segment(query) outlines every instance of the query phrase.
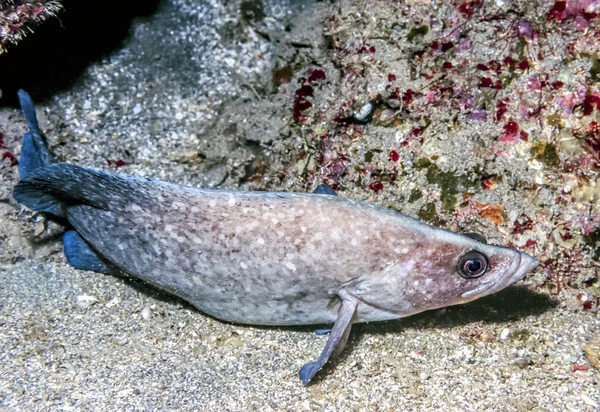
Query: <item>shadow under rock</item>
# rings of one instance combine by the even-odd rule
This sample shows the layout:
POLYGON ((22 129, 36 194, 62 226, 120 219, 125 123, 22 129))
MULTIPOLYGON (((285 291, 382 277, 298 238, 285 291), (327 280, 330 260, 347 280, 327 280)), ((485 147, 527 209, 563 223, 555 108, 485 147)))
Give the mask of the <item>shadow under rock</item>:
POLYGON ((156 12, 162 0, 133 0, 129 1, 115 0, 63 0, 63 9, 56 18, 50 19, 38 27, 19 44, 0 56, 0 88, 3 96, 0 100, 0 105, 17 105, 17 89, 27 90, 32 96, 34 100, 39 102, 45 100, 60 90, 67 88, 77 81, 80 76, 90 64, 101 59, 122 46, 129 35, 133 20, 140 17, 146 17, 156 12))

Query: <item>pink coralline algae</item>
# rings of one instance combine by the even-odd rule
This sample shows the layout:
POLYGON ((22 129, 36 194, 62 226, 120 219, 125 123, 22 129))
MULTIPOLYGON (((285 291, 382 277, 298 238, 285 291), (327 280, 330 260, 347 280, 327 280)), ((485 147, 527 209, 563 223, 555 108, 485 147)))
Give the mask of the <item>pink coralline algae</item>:
POLYGON ((10 152, 7 151, 3 153, 2 157, 3 161, 4 159, 8 159, 10 162, 11 166, 14 166, 18 164, 18 162, 15 156, 10 152))
POLYGON ((566 19, 572 18, 575 22, 575 27, 580 30, 584 30, 587 28, 590 21, 596 19, 598 16, 598 9, 600 6, 600 2, 597 0, 574 0, 572 1, 556 1, 546 15, 546 20, 549 21, 555 20, 559 22, 566 19))
POLYGON ((538 34, 529 20, 525 19, 520 19, 517 23, 514 28, 515 33, 514 34, 518 37, 525 39, 527 42, 531 42, 537 40, 538 34))
POLYGON ((499 139, 500 142, 516 142, 519 130, 519 126, 514 120, 510 120, 503 126, 503 130, 504 130, 499 139))
POLYGON ((594 109, 595 108, 600 111, 600 96, 592 95, 588 95, 584 97, 583 106, 583 114, 587 116, 587 115, 591 115, 594 109))
POLYGON ((501 120, 505 117, 504 116, 508 109, 506 99, 504 100, 506 101, 498 101, 496 105, 495 121, 499 121, 501 120))
POLYGON ((293 111, 295 121, 302 121, 302 116, 304 111, 312 107, 311 99, 314 95, 314 88, 310 85, 317 81, 322 81, 326 79, 326 75, 324 71, 320 69, 314 69, 312 68, 307 70, 304 77, 300 78, 301 87, 296 90, 293 111))
POLYGON ((521 60, 523 61, 519 62, 518 67, 520 70, 525 71, 529 68, 529 64, 527 60, 521 60))
POLYGON ((399 153, 395 150, 391 150, 389 153, 388 158, 390 161, 396 162, 398 161, 400 157, 399 153))
POLYGON ((565 13, 567 2, 565 1, 556 1, 550 10, 548 11, 547 16, 547 20, 549 21, 554 19, 559 21, 565 18, 566 16, 566 11, 565 13))
POLYGON ((384 187, 382 183, 378 181, 373 181, 375 182, 372 182, 368 185, 369 189, 376 193, 382 190, 383 190, 384 187))

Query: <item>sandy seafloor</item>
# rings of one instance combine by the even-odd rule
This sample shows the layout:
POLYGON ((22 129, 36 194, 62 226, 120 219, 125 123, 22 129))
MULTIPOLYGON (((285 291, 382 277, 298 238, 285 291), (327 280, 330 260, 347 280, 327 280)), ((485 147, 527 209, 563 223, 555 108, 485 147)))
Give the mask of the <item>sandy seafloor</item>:
MULTIPOLYGON (((347 349, 307 388, 300 384, 297 369, 319 355, 327 337, 314 335, 313 328, 263 328, 232 325, 208 317, 189 305, 142 283, 73 269, 65 262, 60 241, 62 227, 18 206, 9 196, 17 178, 17 168, 4 158, 0 172, 0 405, 6 410, 412 410, 600 411, 600 323, 596 298, 598 266, 585 240, 598 212, 594 185, 574 187, 570 203, 553 201, 570 179, 549 157, 528 156, 533 138, 557 145, 562 160, 588 155, 562 143, 534 120, 527 126, 521 105, 511 115, 532 138, 514 142, 510 130, 489 122, 460 129, 456 122, 444 133, 448 108, 433 106, 427 121, 404 112, 390 125, 383 108, 371 123, 336 131, 337 135, 323 138, 332 117, 327 111, 341 101, 356 109, 386 89, 386 80, 405 91, 416 84, 409 64, 377 41, 391 33, 377 26, 406 10, 426 16, 438 3, 410 2, 393 8, 384 2, 319 2, 302 7, 288 2, 265 1, 265 16, 243 18, 239 2, 168 0, 144 18, 132 20, 130 35, 103 59, 91 63, 70 85, 51 93, 31 90, 47 98, 37 105, 40 122, 59 160, 107 170, 153 177, 194 186, 274 190, 307 190, 321 181, 340 185, 340 194, 394 206, 416 217, 432 203, 447 228, 479 231, 495 242, 520 246, 534 240, 540 248, 526 250, 543 260, 543 266, 517 286, 471 304, 429 312, 399 321, 354 326, 347 349), (424 156, 438 162, 440 170, 466 171, 479 165, 472 152, 484 157, 495 151, 481 190, 460 182, 476 201, 454 214, 447 210, 431 176, 411 165, 424 156), (318 66, 330 82, 314 92, 313 106, 302 111, 302 128, 294 121, 293 106, 300 76, 309 77, 318 66), (272 86, 273 66, 293 68, 289 88, 272 86), (403 171, 398 178, 387 177, 395 170, 388 159, 389 150, 398 151, 403 171), (305 138, 311 134, 332 144, 309 151, 305 138), (360 168, 332 169, 347 162, 335 157, 347 146, 347 156, 360 168), (357 86, 335 70, 351 66, 360 79, 357 86), (412 131, 418 121, 427 126, 420 144, 412 131), (517 219, 523 226, 528 215, 534 223, 528 231, 514 230, 517 219), (570 216, 574 229, 565 236, 566 223, 555 216, 570 216), (330 159, 313 161, 307 154, 317 152, 330 159), (506 146, 494 147, 497 130, 506 146), (361 35, 364 43, 347 47, 361 35), (321 33, 334 33, 326 41, 321 33), (339 52, 346 47, 356 54, 339 52), (426 192, 414 197, 415 189, 426 192)), ((16 108, 0 108, 4 149, 18 156, 25 125, 16 108)), ((414 19, 432 28, 411 33, 432 41, 457 19, 456 12, 442 26, 428 17, 414 19)), ((470 97, 488 104, 465 106, 476 120, 495 97, 479 86, 481 94, 470 97)), ((474 44, 493 44, 492 31, 480 30, 473 34, 474 44)), ((565 84, 589 67, 584 61, 569 74, 558 68, 565 84)), ((573 107, 563 112, 562 134, 573 128, 573 107)), ((463 42, 451 61, 455 67, 471 52, 463 42)), ((529 51, 542 41, 524 31, 529 51)), ((557 35, 548 42, 553 50, 566 49, 557 35)), ((585 169, 586 182, 594 182, 596 169, 585 169)), ((545 68, 533 51, 530 66, 545 68)), ((399 28, 410 32, 410 25, 397 16, 399 28)), ((435 96, 424 92, 422 98, 435 103, 435 96)), ((526 9, 523 16, 540 14, 539 10, 526 9)), ((552 2, 535 6, 547 11, 552 2)), ((462 196, 454 188, 445 195, 462 196)))

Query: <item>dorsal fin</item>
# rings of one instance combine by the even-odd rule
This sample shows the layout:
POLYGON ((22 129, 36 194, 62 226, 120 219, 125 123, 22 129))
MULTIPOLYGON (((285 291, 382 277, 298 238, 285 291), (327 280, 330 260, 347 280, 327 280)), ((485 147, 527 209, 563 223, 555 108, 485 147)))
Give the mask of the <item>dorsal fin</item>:
POLYGON ((329 186, 324 184, 321 184, 315 189, 313 193, 316 194, 321 194, 337 196, 337 195, 336 191, 329 186))

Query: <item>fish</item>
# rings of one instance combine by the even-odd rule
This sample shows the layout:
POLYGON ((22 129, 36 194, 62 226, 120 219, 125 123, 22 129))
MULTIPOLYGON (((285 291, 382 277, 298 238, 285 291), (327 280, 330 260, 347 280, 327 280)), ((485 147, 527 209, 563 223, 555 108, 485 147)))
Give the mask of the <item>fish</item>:
POLYGON ((331 187, 321 186, 313 193, 232 191, 190 187, 142 177, 104 172, 55 160, 39 127, 33 102, 28 94, 21 90, 18 95, 29 132, 24 135, 19 168, 20 180, 13 189, 13 199, 32 210, 45 213, 68 226, 62 238, 66 260, 77 269, 140 279, 187 301, 204 313, 222 321, 250 325, 332 325, 324 348, 316 360, 307 363, 298 371, 301 382, 307 386, 332 356, 342 351, 354 323, 391 320, 434 309, 465 303, 499 291, 519 280, 538 266, 534 257, 512 248, 488 244, 481 235, 455 233, 372 203, 340 197, 331 187))

